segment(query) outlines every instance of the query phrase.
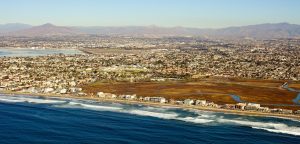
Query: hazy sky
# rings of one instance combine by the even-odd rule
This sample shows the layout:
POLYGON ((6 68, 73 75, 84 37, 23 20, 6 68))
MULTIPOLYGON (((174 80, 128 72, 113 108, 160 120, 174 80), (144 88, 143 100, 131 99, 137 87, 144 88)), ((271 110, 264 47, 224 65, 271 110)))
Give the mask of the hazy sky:
POLYGON ((270 23, 287 22, 296 24, 300 24, 300 0, 0 0, 0 23, 13 23, 17 22, 38 25, 49 22, 57 25, 72 26, 122 26, 137 25, 142 26, 147 25, 170 26, 181 26, 190 27, 211 28, 266 23, 270 23))

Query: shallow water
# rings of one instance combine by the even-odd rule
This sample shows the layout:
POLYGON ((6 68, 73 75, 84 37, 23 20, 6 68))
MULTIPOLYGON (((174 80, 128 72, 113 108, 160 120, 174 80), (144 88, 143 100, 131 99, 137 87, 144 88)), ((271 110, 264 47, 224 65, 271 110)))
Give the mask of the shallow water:
POLYGON ((138 105, 132 105, 116 103, 106 103, 87 100, 63 99, 56 98, 46 99, 36 97, 24 96, 12 96, 0 95, 0 143, 80 143, 179 143, 273 143, 298 143, 300 140, 300 122, 296 120, 283 119, 268 117, 258 117, 242 116, 195 110, 186 110, 170 107, 157 107, 138 105))
POLYGON ((7 57, 18 57, 35 56, 43 56, 57 54, 62 54, 69 55, 78 54, 82 54, 82 52, 78 50, 74 49, 37 49, 24 49, 6 48, 0 48, 0 57, 6 56, 7 57))

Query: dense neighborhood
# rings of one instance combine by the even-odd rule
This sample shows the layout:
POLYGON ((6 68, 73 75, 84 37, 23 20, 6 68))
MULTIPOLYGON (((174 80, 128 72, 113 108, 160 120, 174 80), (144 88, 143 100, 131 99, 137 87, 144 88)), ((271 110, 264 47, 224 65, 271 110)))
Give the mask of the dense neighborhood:
MULTIPOLYGON (((71 55, 66 55, 62 54, 43 56, 29 57, 0 57, 0 90, 6 91, 30 93, 59 94, 63 95, 68 94, 80 96, 85 96, 89 94, 83 92, 81 86, 87 84, 99 81, 108 82, 112 81, 127 82, 152 81, 181 80, 196 80, 211 77, 218 77, 248 79, 264 79, 275 80, 300 81, 300 66, 299 39, 285 39, 258 41, 247 40, 241 41, 215 41, 203 40, 195 38, 164 38, 160 39, 112 37, 96 37, 91 39, 78 39, 66 38, 66 41, 62 40, 58 41, 54 40, 39 39, 30 41, 17 39, 7 39, 1 42, 0 46, 13 48, 24 47, 30 47, 34 49, 42 49, 52 48, 60 46, 79 49, 84 52, 83 54, 71 55)), ((203 101, 186 99, 185 101, 167 100, 159 97, 145 97, 141 100, 148 101, 181 104, 188 104, 210 106, 219 108, 249 110, 290 114, 294 112, 290 110, 278 109, 271 109, 257 105, 247 104, 241 103, 233 105, 228 104, 222 106, 212 103, 207 103, 203 101)), ((98 96, 127 99, 136 99, 136 96, 125 95, 117 96, 113 94, 109 94, 99 93, 98 96)), ((298 110, 293 113, 299 113, 298 110)))

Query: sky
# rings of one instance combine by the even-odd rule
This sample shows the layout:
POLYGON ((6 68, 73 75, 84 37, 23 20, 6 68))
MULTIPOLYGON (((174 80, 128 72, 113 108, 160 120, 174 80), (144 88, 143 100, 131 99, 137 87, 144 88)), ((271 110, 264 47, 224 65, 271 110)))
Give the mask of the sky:
POLYGON ((46 23, 50 23, 62 26, 145 26, 154 25, 168 27, 174 27, 178 26, 204 28, 218 28, 232 26, 239 26, 266 23, 277 23, 286 22, 296 24, 300 24, 300 0, 0 0, 0 24, 9 23, 24 23, 34 25, 40 25, 46 23))

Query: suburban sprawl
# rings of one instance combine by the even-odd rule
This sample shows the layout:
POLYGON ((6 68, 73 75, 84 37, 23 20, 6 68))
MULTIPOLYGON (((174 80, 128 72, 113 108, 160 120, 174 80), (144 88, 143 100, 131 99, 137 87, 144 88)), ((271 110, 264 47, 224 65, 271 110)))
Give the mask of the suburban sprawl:
POLYGON ((242 102, 234 104, 218 104, 208 100, 202 99, 187 99, 183 100, 173 99, 169 99, 159 96, 154 97, 134 95, 106 93, 100 90, 96 93, 87 93, 82 87, 91 83, 100 82, 127 82, 131 83, 138 82, 186 81, 196 81, 207 78, 226 78, 245 79, 268 80, 280 80, 286 82, 298 82, 300 79, 300 39, 249 40, 208 40, 190 37, 146 38, 99 36, 83 36, 80 37, 38 38, 6 37, 1 37, 0 47, 14 49, 24 48, 35 49, 58 49, 63 48, 76 49, 81 50, 83 54, 71 55, 58 54, 54 55, 30 57, 0 57, 0 91, 5 92, 39 94, 72 95, 82 97, 92 96, 104 99, 113 99, 159 103, 166 103, 176 105, 186 105, 198 107, 206 107, 220 109, 244 111, 253 111, 263 113, 272 113, 290 115, 300 115, 300 110, 294 110, 278 108, 269 108, 256 103, 246 102, 242 102))

